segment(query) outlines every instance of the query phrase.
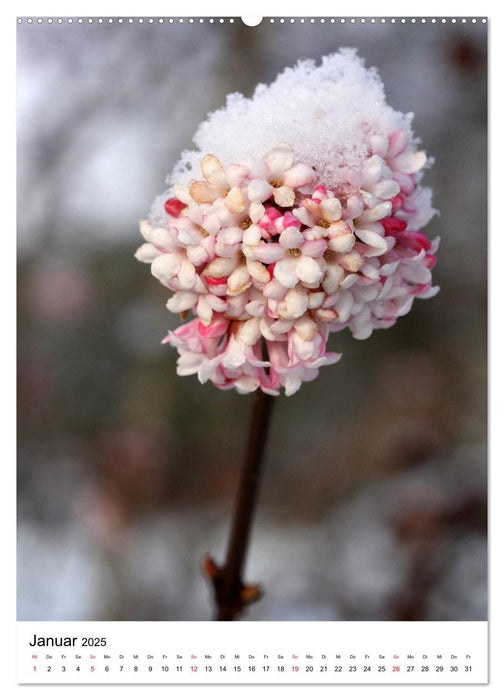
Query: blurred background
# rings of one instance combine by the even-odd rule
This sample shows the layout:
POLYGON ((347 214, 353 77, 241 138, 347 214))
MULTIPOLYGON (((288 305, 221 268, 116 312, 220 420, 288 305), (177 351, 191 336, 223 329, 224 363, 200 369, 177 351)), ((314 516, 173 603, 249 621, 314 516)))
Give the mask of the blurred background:
POLYGON ((175 375, 176 351, 159 343, 179 319, 166 310, 166 291, 132 255, 141 241, 137 228, 182 150, 188 147, 199 122, 234 90, 250 95, 257 82, 271 82, 284 67, 352 45, 381 74, 391 106, 415 114, 414 130, 436 162, 423 181, 434 189, 434 205, 441 213, 426 227, 427 235, 443 239, 434 278, 442 291, 433 300, 415 301, 412 312, 388 331, 377 331, 365 342, 353 340, 347 331, 333 335, 331 349, 344 352, 342 360, 290 398, 277 398, 246 579, 261 582, 267 595, 247 611, 246 620, 486 620, 486 255, 487 80, 486 73, 486 24, 391 24, 266 21, 252 29, 240 21, 128 22, 19 24, 18 28, 18 446, 18 620, 211 620, 213 603, 199 566, 206 551, 219 559, 224 553, 237 477, 245 445, 252 399, 175 375))

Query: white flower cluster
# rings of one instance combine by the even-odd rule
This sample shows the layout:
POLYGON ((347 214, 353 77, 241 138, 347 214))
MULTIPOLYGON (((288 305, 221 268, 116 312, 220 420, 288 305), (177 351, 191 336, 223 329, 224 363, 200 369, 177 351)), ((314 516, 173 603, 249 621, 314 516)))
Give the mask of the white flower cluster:
MULTIPOLYGON (((398 317, 408 312, 415 297, 426 298, 437 293, 430 280, 438 241, 431 242, 417 227, 431 218, 430 192, 419 186, 419 174, 427 160, 424 152, 417 150, 406 118, 375 102, 379 85, 376 74, 367 72, 353 53, 345 52, 325 59, 320 69, 304 64, 278 78, 276 83, 297 83, 310 72, 322 71, 321 85, 328 84, 328 67, 338 64, 340 70, 330 74, 337 93, 348 83, 349 73, 364 72, 364 87, 370 87, 373 98, 370 110, 353 114, 342 134, 351 134, 358 145, 342 140, 336 148, 333 140, 323 150, 307 124, 305 143, 297 149, 284 139, 263 153, 270 136, 257 145, 257 154, 225 162, 210 152, 201 158, 202 179, 190 168, 191 177, 178 181, 163 198, 163 212, 159 212, 159 200, 150 219, 140 223, 146 243, 137 250, 137 259, 152 264, 152 274, 174 293, 167 305, 170 310, 184 315, 191 311, 195 317, 165 339, 179 349, 178 374, 198 374, 200 381, 210 380, 220 388, 234 388, 243 393, 259 389, 276 395, 283 386, 287 395, 294 393, 304 381, 316 378, 320 366, 338 361, 340 355, 326 351, 328 333, 348 327, 356 338, 366 339, 375 328, 390 327, 398 317)), ((199 132, 205 135, 216 120, 223 130, 223 122, 257 109, 253 100, 244 106, 235 97, 223 114, 217 112, 199 132)), ((338 121, 326 113, 330 100, 310 83, 302 94, 310 93, 319 122, 338 121)), ((255 100, 283 106, 264 86, 258 89, 255 100)), ((281 128, 296 142, 297 115, 281 128)), ((248 151, 256 149, 248 140, 248 151)))

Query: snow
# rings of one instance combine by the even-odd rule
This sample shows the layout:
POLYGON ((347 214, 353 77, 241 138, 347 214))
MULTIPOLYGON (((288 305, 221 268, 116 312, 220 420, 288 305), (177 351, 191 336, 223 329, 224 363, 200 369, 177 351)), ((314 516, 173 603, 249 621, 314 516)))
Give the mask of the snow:
POLYGON ((185 150, 167 181, 169 185, 201 178, 199 164, 206 152, 215 154, 225 166, 252 158, 264 157, 269 150, 281 142, 289 142, 299 160, 315 166, 323 182, 330 186, 340 182, 347 168, 361 165, 368 154, 367 134, 388 134, 401 127, 412 138, 411 122, 413 115, 400 113, 387 105, 383 84, 375 68, 367 68, 354 48, 342 48, 339 52, 323 57, 319 66, 314 60, 301 60, 292 68, 286 68, 270 85, 258 84, 251 99, 235 92, 227 96, 226 106, 211 113, 199 126, 194 137, 197 150, 185 150))

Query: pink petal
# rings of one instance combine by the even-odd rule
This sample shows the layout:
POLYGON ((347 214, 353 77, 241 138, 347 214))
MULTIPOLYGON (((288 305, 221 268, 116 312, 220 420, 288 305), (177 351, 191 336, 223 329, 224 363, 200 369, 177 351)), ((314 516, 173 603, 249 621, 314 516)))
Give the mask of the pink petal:
POLYGON ((319 307, 323 303, 325 296, 324 292, 313 292, 309 294, 309 299, 308 308, 313 309, 319 307))
POLYGON ((355 244, 355 236, 351 233, 345 233, 341 235, 334 236, 329 239, 328 244, 329 248, 334 251, 340 253, 346 253, 350 252, 355 244))
POLYGON ((382 180, 369 187, 369 191, 376 197, 386 200, 391 199, 397 195, 400 191, 400 187, 398 183, 394 180, 390 179, 385 179, 387 180, 382 180))
POLYGON ((283 181, 285 185, 295 188, 301 187, 313 181, 315 177, 315 173, 312 168, 301 163, 298 163, 286 171, 283 181))
POLYGON ((213 202, 218 196, 218 191, 216 187, 206 181, 193 181, 189 188, 190 195, 196 202, 201 203, 213 202))
POLYGON ((352 195, 348 197, 344 211, 344 219, 352 219, 356 218, 360 216, 364 209, 364 205, 361 198, 356 195, 352 195))
POLYGON ((373 135, 369 137, 369 143, 371 148, 374 153, 384 158, 386 154, 389 147, 389 145, 387 137, 383 135, 373 135))
POLYGON ((251 393, 257 390, 260 385, 260 380, 258 377, 248 376, 243 375, 238 378, 234 380, 234 387, 239 394, 246 394, 251 393))
POLYGON ((236 186, 239 187, 243 182, 249 173, 249 170, 246 166, 238 164, 232 164, 225 171, 227 183, 232 187, 236 186))
POLYGON ((280 236, 279 241, 280 245, 286 249, 297 248, 303 244, 304 240, 304 236, 296 227, 290 226, 283 231, 280 236))
POLYGON ((399 129, 390 134, 387 155, 387 157, 389 160, 393 158, 403 151, 407 146, 409 141, 408 137, 404 131, 399 129))
POLYGON ((394 179, 398 182, 401 187, 401 193, 407 196, 411 195, 414 191, 415 187, 415 181, 412 175, 407 174, 403 172, 396 171, 394 174, 394 179))
POLYGON ((273 187, 270 183, 265 180, 254 179, 249 183, 247 191, 248 197, 252 202, 263 202, 270 198, 273 192, 273 187))
POLYGON ((348 275, 347 275, 340 285, 341 289, 348 289, 353 286, 353 285, 358 279, 358 275, 353 273, 348 275))
POLYGON ((314 190, 314 191, 312 195, 312 200, 315 202, 319 203, 328 196, 327 188, 323 185, 318 185, 314 190))
POLYGON ((218 278, 225 277, 231 274, 237 265, 237 257, 231 258, 226 258, 218 257, 213 260, 210 263, 203 272, 203 275, 218 278))
POLYGON ((254 257, 258 260, 267 264, 270 264, 281 260, 285 254, 285 249, 278 243, 262 243, 254 248, 254 257))
POLYGON ((196 312, 203 323, 210 323, 212 319, 213 313, 212 309, 208 303, 206 297, 200 294, 197 305, 196 312))
POLYGON ((186 259, 181 262, 178 274, 178 278, 183 289, 192 289, 194 285, 196 278, 196 274, 194 265, 187 259, 186 259))
POLYGON ((350 252, 345 254, 338 254, 338 263, 350 272, 354 273, 359 271, 364 261, 362 257, 355 249, 350 252))
POLYGON ((264 302, 257 299, 256 300, 250 301, 245 307, 246 310, 250 315, 259 317, 263 316, 264 312, 264 302))
POLYGON ((390 163, 391 168, 407 174, 412 174, 417 172, 423 168, 427 160, 427 157, 425 153, 421 151, 405 151, 392 160, 390 163))
POLYGON ((282 186, 274 189, 274 200, 277 205, 283 207, 289 207, 293 206, 295 199, 295 195, 294 190, 290 187, 282 185, 282 186))
POLYGON ((372 248, 376 253, 380 255, 384 254, 387 250, 387 243, 383 237, 373 231, 364 229, 357 228, 355 231, 355 235, 362 241, 372 248))
POLYGON ((256 246, 260 244, 261 240, 261 230, 259 226, 253 224, 246 229, 243 233, 243 244, 250 246, 256 246))
POLYGON ((243 237, 244 231, 240 227, 236 226, 230 226, 232 227, 227 227, 220 230, 217 236, 217 240, 224 243, 228 245, 232 245, 236 244, 241 243, 243 237))
POLYGON ((357 190, 361 188, 362 182, 362 173, 360 169, 356 167, 353 167, 348 170, 346 174, 346 178, 348 182, 353 188, 357 190))
POLYGON ((428 268, 421 265, 403 265, 401 269, 402 274, 405 279, 411 282, 422 284, 425 284, 430 282, 432 278, 431 272, 428 268))
POLYGON ((326 273, 322 282, 322 286, 324 290, 327 294, 332 294, 339 289, 340 285, 344 278, 344 272, 343 268, 336 264, 332 264, 328 266, 326 273))
POLYGON ((249 274, 258 282, 262 284, 268 284, 270 280, 270 276, 268 271, 261 262, 256 261, 248 259, 246 263, 249 274))
POLYGON ((215 255, 221 258, 225 258, 229 259, 231 258, 236 259, 237 254, 240 248, 240 244, 229 245, 223 242, 219 241, 216 242, 214 247, 215 255))
POLYGON ((251 220, 254 224, 258 224, 265 214, 265 207, 261 203, 256 201, 252 201, 249 207, 249 215, 251 220))
POLYGON ((366 163, 363 169, 363 183, 365 188, 368 188, 365 186, 371 185, 377 182, 382 179, 382 170, 384 163, 383 159, 377 155, 372 155, 366 163))
POLYGON ((203 227, 206 231, 210 235, 218 233, 221 227, 221 222, 219 218, 216 214, 210 214, 205 216, 203 220, 203 227))
POLYGON ((324 219, 329 222, 337 221, 341 219, 342 211, 342 206, 338 198, 328 198, 321 202, 320 207, 324 219))
POLYGON ((320 239, 316 240, 309 240, 304 242, 300 249, 303 255, 314 258, 318 258, 322 257, 324 253, 327 249, 327 241, 324 239, 320 239))
POLYGON ((168 301, 166 305, 169 310, 175 313, 179 313, 193 308, 198 300, 198 296, 195 292, 179 291, 174 294, 168 301))
POLYGON ((337 311, 339 320, 343 323, 347 321, 350 316, 352 308, 354 301, 352 293, 348 290, 341 290, 338 296, 338 298, 334 305, 335 310, 337 311))
POLYGON ((161 255, 161 253, 156 247, 149 243, 144 243, 139 247, 135 253, 135 258, 141 262, 148 263, 152 263, 155 259, 161 255))
POLYGON ((291 167, 294 159, 294 155, 292 149, 288 144, 283 142, 269 152, 267 156, 267 161, 271 179, 283 179, 284 172, 291 167))
POLYGON ((276 220, 276 225, 278 230, 281 231, 289 227, 294 226, 298 231, 300 228, 300 224, 298 220, 294 217, 292 212, 287 211, 283 216, 276 220), (281 226, 280 230, 278 227, 281 226))
MULTIPOLYGON (((186 225, 183 223, 179 226, 174 224, 173 227, 177 230, 178 234, 177 237, 179 241, 183 246, 196 245, 200 243, 204 237, 201 231, 197 228, 191 222, 190 225, 186 225)), ((183 221, 181 218, 179 221, 183 221)))
POLYGON ((173 190, 176 198, 185 204, 189 204, 191 201, 191 199, 188 187, 179 183, 174 185, 173 190))
POLYGON ((216 317, 210 324, 206 326, 199 321, 198 327, 198 331, 203 337, 208 338, 214 338, 221 337, 226 331, 229 325, 229 320, 216 317))
POLYGON ((359 217, 359 223, 364 222, 372 222, 377 221, 385 217, 387 217, 391 214, 392 206, 391 202, 386 201, 379 204, 371 209, 364 211, 359 217))
POLYGON ((300 280, 307 283, 315 283, 320 281, 324 274, 320 267, 315 260, 309 257, 302 255, 301 257, 293 259, 297 262, 295 269, 300 280))
POLYGON ((215 312, 221 313, 225 311, 227 307, 227 304, 226 300, 212 294, 206 294, 206 298, 209 305, 215 312))
POLYGON ((271 329, 274 333, 283 334, 287 333, 292 327, 294 322, 291 318, 287 320, 280 320, 276 321, 271 325, 271 329))
POLYGON ((282 299, 285 294, 285 286, 280 283, 276 278, 273 278, 265 287, 263 291, 264 296, 269 299, 282 299))
POLYGON ((313 225, 312 227, 303 231, 303 236, 304 234, 306 240, 313 241, 317 241, 327 237, 329 229, 317 225, 313 225))
POLYGON ((296 269, 299 258, 293 257, 288 257, 281 260, 275 265, 274 274, 275 278, 280 282, 280 284, 287 288, 293 288, 298 283, 299 279, 296 269))
POLYGON ((237 337, 247 345, 253 346, 261 337, 260 326, 260 318, 253 318, 241 323, 237 336, 237 337))
POLYGON ((296 357, 302 360, 306 360, 312 357, 314 352, 314 340, 305 340, 298 335, 293 333, 292 338, 292 349, 296 357))
POLYGON ((228 294, 233 295, 233 296, 239 294, 249 288, 251 284, 250 275, 245 265, 239 265, 228 278, 228 294))
POLYGON ((368 263, 362 265, 360 272, 368 278, 376 281, 379 279, 380 275, 377 268, 368 263))
POLYGON ((206 154, 203 158, 201 162, 201 169, 202 173, 206 180, 211 181, 211 178, 214 172, 222 169, 222 166, 218 158, 211 154, 206 154))
POLYGON ((302 207, 296 208, 291 212, 297 220, 303 224, 307 226, 311 226, 315 224, 315 220, 311 213, 303 206, 302 207))
POLYGON ((202 361, 203 357, 201 354, 199 354, 188 352, 184 352, 179 358, 177 362, 177 374, 180 376, 188 376, 197 372, 198 368, 202 361))
POLYGON ((297 286, 297 287, 289 290, 286 295, 285 302, 287 310, 290 316, 294 318, 299 318, 304 314, 308 307, 308 292, 301 287, 297 286))
POLYGON ((232 187, 229 191, 225 199, 226 205, 230 212, 237 214, 242 213, 245 208, 245 204, 242 192, 238 187, 232 187))
POLYGON ((222 365, 225 367, 230 369, 237 368, 244 364, 246 360, 244 352, 244 344, 232 335, 231 336, 225 354, 222 359, 222 365))
POLYGON ((315 321, 307 315, 302 316, 304 317, 298 319, 295 323, 295 328, 298 335, 304 340, 308 341, 312 341, 317 331, 317 325, 315 321))
POLYGON ((145 220, 140 222, 140 231, 145 240, 156 246, 158 249, 166 251, 173 250, 173 246, 177 247, 176 237, 173 230, 158 226, 153 226, 147 221, 145 220))
POLYGON ((182 255, 168 253, 158 257, 152 262, 151 271, 153 276, 159 279, 169 279, 175 276, 179 271, 182 260, 182 255))

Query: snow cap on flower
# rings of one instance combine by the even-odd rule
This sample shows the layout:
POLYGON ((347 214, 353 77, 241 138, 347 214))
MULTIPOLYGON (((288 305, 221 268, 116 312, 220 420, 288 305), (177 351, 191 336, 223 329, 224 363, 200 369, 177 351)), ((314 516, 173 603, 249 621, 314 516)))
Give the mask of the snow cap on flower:
POLYGON ((427 160, 411 130, 412 115, 404 115, 387 106, 382 84, 375 70, 366 69, 354 50, 346 49, 323 59, 320 67, 307 60, 281 74, 269 87, 260 84, 250 100, 236 94, 228 97, 227 106, 210 115, 199 127, 194 140, 200 151, 185 151, 168 180, 170 188, 154 202, 149 219, 140 223, 145 242, 137 251, 137 258, 152 265, 152 274, 173 293, 166 306, 173 312, 195 317, 165 339, 179 350, 178 374, 194 374, 222 389, 234 388, 245 394, 258 388, 275 395, 283 388, 288 396, 318 375, 319 367, 338 361, 340 355, 326 351, 330 332, 349 328, 355 338, 366 339, 375 328, 387 328, 410 309, 414 298, 427 298, 437 292, 430 279, 438 241, 431 242, 420 229, 433 215, 430 191, 419 184, 427 160))

